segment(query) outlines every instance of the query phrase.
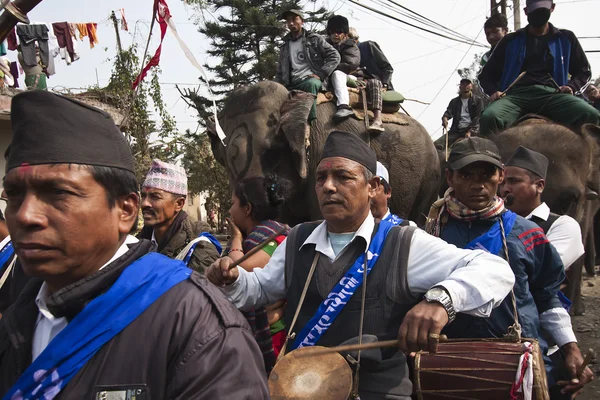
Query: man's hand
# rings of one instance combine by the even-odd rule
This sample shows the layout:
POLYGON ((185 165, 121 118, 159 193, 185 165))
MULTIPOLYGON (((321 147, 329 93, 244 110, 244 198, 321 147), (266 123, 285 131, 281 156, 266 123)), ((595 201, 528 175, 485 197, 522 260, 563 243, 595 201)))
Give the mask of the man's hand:
POLYGON ((573 95, 574 93, 572 88, 568 86, 560 86, 559 90, 560 92, 561 93, 573 95))
POLYGON ((466 138, 470 138, 472 135, 470 130, 466 132, 465 137, 466 138))
POLYGON ((210 282, 218 286, 223 286, 231 284, 235 282, 239 276, 239 272, 237 267, 230 270, 229 268, 234 261, 228 257, 224 257, 216 260, 206 271, 205 276, 210 282))
POLYGON ((447 129, 448 125, 448 118, 444 116, 443 118, 442 116, 442 126, 447 129))
POLYGON ((578 376, 578 372, 584 362, 584 358, 576 342, 572 342, 561 347, 561 351, 565 358, 565 365, 571 377, 571 381, 558 381, 557 384, 564 387, 560 392, 564 394, 571 393, 574 400, 581 392, 586 384, 592 381, 594 377, 593 373, 587 366, 578 376))
POLYGON ((399 330, 399 335, 400 349, 407 354, 423 350, 433 353, 437 352, 437 348, 439 343, 440 333, 443 328, 448 322, 448 314, 444 307, 440 304, 434 302, 430 303, 424 300, 409 311, 404 318, 401 326, 399 330))
POLYGON ((493 102, 502 98, 504 94, 503 92, 497 91, 490 97, 490 101, 493 102))
POLYGON ((309 74, 308 78, 312 78, 317 79, 320 81, 321 81, 321 79, 318 75, 314 74, 310 75, 309 74))

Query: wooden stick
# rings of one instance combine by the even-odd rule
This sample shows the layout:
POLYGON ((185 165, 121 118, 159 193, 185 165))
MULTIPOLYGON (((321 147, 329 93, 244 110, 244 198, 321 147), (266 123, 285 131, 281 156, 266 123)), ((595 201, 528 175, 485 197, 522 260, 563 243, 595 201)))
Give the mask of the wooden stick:
POLYGON ((267 245, 285 232, 287 228, 283 227, 278 231, 256 246, 245 254, 238 260, 229 266, 229 270, 233 269, 242 263, 255 254, 267 245))
POLYGON ((444 127, 443 130, 445 137, 445 161, 448 162, 449 156, 449 144, 448 131, 446 127, 444 127))
MULTIPOLYGON (((381 341, 363 344, 359 344, 345 345, 312 351, 305 354, 305 356, 313 356, 332 353, 337 353, 353 351, 393 347, 398 347, 400 340, 389 340, 387 341, 381 341)), ((447 336, 442 334, 438 340, 442 343, 448 340, 447 336)))
POLYGON ((509 86, 506 90, 502 92, 500 98, 502 98, 506 96, 508 91, 514 87, 526 74, 526 71, 523 71, 509 86))
POLYGON ((595 354, 594 350, 590 348, 586 354, 584 360, 583 364, 581 365, 577 371, 577 377, 581 376, 581 375, 585 369, 590 363, 595 355, 595 354))

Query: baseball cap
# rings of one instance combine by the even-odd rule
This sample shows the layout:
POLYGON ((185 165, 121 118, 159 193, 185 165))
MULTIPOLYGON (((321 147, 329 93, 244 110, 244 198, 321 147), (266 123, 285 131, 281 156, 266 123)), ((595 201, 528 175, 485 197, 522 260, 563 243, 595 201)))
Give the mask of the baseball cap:
POLYGON ((503 168, 503 166, 497 146, 491 141, 487 139, 479 137, 470 137, 456 142, 453 147, 448 160, 450 168, 455 171, 461 169, 470 164, 477 162, 485 162, 490 163, 499 168, 503 168))
POLYGON ((551 9, 553 4, 553 0, 527 0, 526 3, 527 12, 529 13, 539 8, 542 8, 551 9))
POLYGON ((467 78, 463 78, 462 80, 461 78, 460 84, 472 84, 472 81, 471 80, 467 78))
POLYGON ((292 9, 285 11, 280 14, 279 19, 286 19, 288 15, 292 14, 293 15, 299 16, 302 20, 304 20, 304 16, 302 11, 297 9, 292 9))
POLYGON ((378 161, 377 163, 376 174, 379 177, 383 179, 387 182, 389 183, 389 173, 387 169, 383 164, 378 161))

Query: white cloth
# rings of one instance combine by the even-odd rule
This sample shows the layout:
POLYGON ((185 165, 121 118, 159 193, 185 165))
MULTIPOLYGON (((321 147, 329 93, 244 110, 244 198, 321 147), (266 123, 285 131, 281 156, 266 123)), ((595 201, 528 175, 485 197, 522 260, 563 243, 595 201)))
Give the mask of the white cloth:
MULTIPOLYGON (((69 324, 66 318, 56 318, 48 309, 46 301, 50 293, 45 281, 41 287, 35 301, 39 311, 34 332, 32 348, 32 361, 36 359, 53 339, 69 324)), ((137 243, 138 239, 132 236, 128 235, 125 241, 110 260, 99 269, 101 270, 118 258, 125 254, 129 249, 129 244, 137 243)))
POLYGON ((552 340, 549 345, 555 344, 559 347, 569 343, 578 342, 573 330, 570 316, 565 309, 561 307, 557 307, 546 311, 539 315, 540 327, 546 333, 545 337, 552 340))
POLYGON ((332 87, 337 100, 337 106, 344 105, 349 105, 349 93, 347 85, 347 74, 341 71, 337 70, 332 73, 331 78, 332 87))
MULTIPOLYGON (((553 223, 546 233, 547 238, 556 249, 559 254, 566 271, 577 259, 579 259, 585 252, 580 225, 573 218, 567 215, 562 215, 553 223)), ((530 219, 534 216, 547 221, 550 215, 550 210, 546 203, 542 203, 525 218, 530 219)))
MULTIPOLYGON (((434 286, 442 286, 449 292, 456 312, 462 312, 481 317, 489 316, 493 308, 499 305, 513 287, 515 278, 508 264, 501 258, 479 250, 471 251, 458 248, 420 230, 416 230, 411 241, 411 249, 408 262, 408 286, 413 294, 422 294, 434 286)), ((284 273, 287 238, 278 246, 270 260, 264 268, 257 268, 250 272, 238 267, 239 277, 234 283, 221 288, 238 309, 247 310, 273 303, 278 300, 285 297, 286 290, 284 273)), ((315 244, 318 252, 332 260, 336 258, 327 234, 327 222, 322 222, 302 245, 315 244)), ((360 238, 366 242, 365 250, 369 246, 375 223, 374 217, 370 213, 358 230, 353 240, 360 238)))
POLYGON ((461 106, 461 114, 459 122, 459 129, 464 129, 469 127, 471 123, 471 118, 468 105, 469 99, 463 99, 461 98, 462 105, 461 106))

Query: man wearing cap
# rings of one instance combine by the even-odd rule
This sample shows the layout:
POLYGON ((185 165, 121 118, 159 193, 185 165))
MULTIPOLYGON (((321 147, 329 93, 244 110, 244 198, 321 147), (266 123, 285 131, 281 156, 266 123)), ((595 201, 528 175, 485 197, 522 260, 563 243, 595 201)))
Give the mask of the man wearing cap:
POLYGON ((144 220, 144 226, 139 237, 149 240, 157 246, 157 252, 165 255, 170 258, 182 260, 191 268, 203 274, 208 267, 218 258, 222 249, 220 243, 207 231, 211 228, 205 223, 201 221, 194 222, 183 209, 186 201, 187 192, 187 174, 183 167, 158 160, 154 160, 142 186, 141 195, 141 208, 144 220))
MULTIPOLYGON (((450 188, 442 199, 433 204, 428 217, 427 231, 460 248, 483 249, 508 260, 516 278, 514 291, 522 337, 539 339, 543 351, 548 347, 541 334, 540 327, 546 332, 551 340, 561 346, 565 345, 566 363, 573 379, 577 378, 576 372, 584 360, 576 345, 574 349, 568 345, 573 337, 572 327, 562 318, 555 317, 566 314, 557 295, 565 275, 560 257, 539 226, 505 208, 503 199, 496 195, 499 186, 504 180, 504 168, 496 145, 488 139, 476 137, 457 142, 451 152, 446 177, 450 188)), ((465 314, 458 316, 456 322, 448 327, 447 334, 451 337, 500 338, 507 334, 514 334, 516 328, 512 300, 510 295, 487 319, 473 317, 465 314)), ((574 381, 567 390, 577 391, 582 387, 574 381)))
MULTIPOLYGON (((473 135, 478 135, 479 131, 479 119, 484 107, 483 100, 478 96, 473 94, 473 85, 471 81, 465 78, 460 81, 459 88, 459 96, 451 100, 442 118, 442 124, 444 128, 448 129, 448 122, 451 118, 453 121, 450 130, 446 133, 449 135, 448 140, 448 145, 451 146, 458 140, 473 135)), ((443 137, 436 141, 436 146, 440 146, 445 142, 445 138, 443 137)))
MULTIPOLYGON (((566 270, 577 260, 584 255, 585 250, 583 245, 580 226, 574 219, 566 215, 560 216, 551 212, 548 206, 540 200, 545 186, 545 181, 548 165, 548 159, 543 155, 520 145, 505 164, 505 178, 500 188, 500 194, 504 198, 508 208, 519 215, 534 222, 541 227, 550 242, 556 249, 566 270)), ((570 352, 571 347, 577 347, 577 340, 573 332, 570 317, 565 308, 555 308, 546 312, 546 317, 555 319, 561 322, 564 338, 561 343, 556 343, 561 349, 561 355, 570 352)), ((582 380, 588 381, 591 376, 591 371, 586 370, 582 380)), ((574 351, 579 352, 578 348, 574 351)), ((567 375, 566 380, 570 379, 567 375)))
POLYGON ((370 211, 370 203, 378 189, 381 180, 376 176, 376 157, 374 152, 360 137, 336 130, 328 136, 317 167, 315 189, 324 222, 298 224, 277 249, 265 267, 248 272, 239 268, 228 269, 233 260, 225 256, 207 270, 207 278, 221 287, 230 300, 242 310, 272 303, 281 298, 288 299, 285 316, 288 333, 287 350, 310 346, 335 346, 345 342, 358 341, 362 319, 364 340, 386 340, 400 338, 400 349, 387 349, 364 353, 361 358, 359 387, 353 391, 362 398, 390 398, 406 400, 411 398, 412 386, 404 352, 413 352, 421 349, 436 350, 441 329, 459 312, 485 317, 509 293, 514 278, 506 262, 485 252, 458 249, 413 227, 395 226, 387 221, 376 221, 370 211), (361 319, 361 305, 366 297, 368 304, 361 319), (363 284, 368 275, 364 292, 363 284))
POLYGON ((269 399, 261 354, 244 319, 216 288, 182 263, 153 252, 151 242, 127 236, 137 219, 139 206, 133 158, 127 141, 106 113, 77 101, 44 91, 29 91, 13 96, 11 110, 12 135, 4 183, 7 201, 6 218, 15 250, 25 272, 32 277, 16 302, 6 311, 0 322, 0 395, 7 399, 58 398, 67 399, 148 398, 191 399, 242 398, 269 399))
POLYGON ((340 15, 335 15, 328 20, 327 25, 327 42, 333 46, 339 53, 341 58, 340 62, 335 71, 331 75, 330 79, 337 102, 337 110, 334 116, 335 119, 342 120, 355 114, 349 104, 350 99, 347 85, 348 75, 357 69, 360 64, 360 52, 354 40, 348 38, 349 28, 348 19, 340 15))
MULTIPOLYGON (((320 35, 307 31, 303 28, 304 18, 302 11, 293 9, 283 13, 279 18, 284 19, 290 32, 283 38, 283 44, 280 49, 280 55, 277 70, 276 81, 284 85, 290 90, 299 90, 317 95, 322 87, 322 82, 334 72, 340 62, 340 53, 320 35)), ((316 99, 309 115, 309 123, 317 118, 316 113, 316 99)))
MULTIPOLYGON (((380 178, 380 184, 374 196, 371 201, 371 212, 374 218, 390 222, 395 225, 399 225, 404 223, 404 220, 396 215, 391 213, 388 204, 392 194, 392 189, 389 183, 389 173, 386 167, 381 162, 377 161, 376 176, 380 178)), ((405 224, 409 224, 408 220, 405 224)))
POLYGON ((479 76, 479 83, 492 102, 483 113, 481 119, 481 135, 485 136, 499 132, 510 127, 523 115, 532 113, 547 117, 560 124, 575 128, 586 123, 600 124, 600 112, 580 98, 573 96, 583 89, 591 78, 591 69, 586 55, 574 33, 565 29, 558 29, 548 22, 555 6, 552 0, 527 0, 525 11, 529 24, 524 28, 507 35, 499 42, 479 76), (521 73, 526 74, 517 81, 521 73))

